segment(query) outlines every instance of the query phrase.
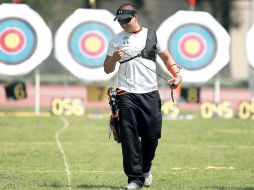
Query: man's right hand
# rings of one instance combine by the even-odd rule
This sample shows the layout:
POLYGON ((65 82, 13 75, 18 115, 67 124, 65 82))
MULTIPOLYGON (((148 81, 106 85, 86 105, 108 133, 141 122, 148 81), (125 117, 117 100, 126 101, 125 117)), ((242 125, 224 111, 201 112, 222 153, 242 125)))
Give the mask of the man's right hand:
POLYGON ((124 52, 122 50, 118 49, 112 54, 114 55, 110 56, 107 55, 105 60, 104 63, 104 71, 108 74, 114 71, 115 70, 116 62, 120 61, 123 57, 124 56, 124 52))
POLYGON ((124 52, 122 50, 118 49, 113 53, 112 59, 116 62, 122 59, 124 55, 124 52))

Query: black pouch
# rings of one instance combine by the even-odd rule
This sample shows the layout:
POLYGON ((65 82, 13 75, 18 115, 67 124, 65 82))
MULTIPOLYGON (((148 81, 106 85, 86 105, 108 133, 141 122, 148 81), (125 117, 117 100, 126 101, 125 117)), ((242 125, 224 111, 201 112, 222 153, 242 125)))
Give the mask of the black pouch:
POLYGON ((121 142, 120 137, 119 119, 119 110, 116 99, 116 94, 115 90, 111 87, 108 89, 109 103, 109 104, 111 108, 111 113, 112 111, 109 121, 109 139, 111 136, 112 133, 115 141, 119 143, 121 142))

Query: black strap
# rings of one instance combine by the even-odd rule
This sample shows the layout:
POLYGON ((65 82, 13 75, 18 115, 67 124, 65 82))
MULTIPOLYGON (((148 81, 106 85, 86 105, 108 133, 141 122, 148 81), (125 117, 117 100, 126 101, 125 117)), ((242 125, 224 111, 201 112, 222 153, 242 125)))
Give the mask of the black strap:
POLYGON ((119 61, 120 64, 124 63, 136 58, 141 56, 142 54, 141 53, 137 55, 128 59, 123 61, 119 61))

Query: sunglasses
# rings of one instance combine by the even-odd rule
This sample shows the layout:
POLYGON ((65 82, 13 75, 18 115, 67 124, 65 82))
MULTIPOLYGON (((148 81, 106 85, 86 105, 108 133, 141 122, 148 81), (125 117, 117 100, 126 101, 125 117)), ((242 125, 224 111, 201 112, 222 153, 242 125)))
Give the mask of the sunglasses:
POLYGON ((124 25, 122 24, 127 24, 131 21, 133 17, 129 17, 129 18, 121 20, 118 20, 119 24, 124 25))

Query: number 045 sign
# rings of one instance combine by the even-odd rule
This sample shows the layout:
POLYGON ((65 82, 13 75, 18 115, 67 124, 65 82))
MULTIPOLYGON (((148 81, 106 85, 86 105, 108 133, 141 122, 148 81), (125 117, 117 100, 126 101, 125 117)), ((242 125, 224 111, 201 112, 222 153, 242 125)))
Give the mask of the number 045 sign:
MULTIPOLYGON (((231 103, 226 101, 227 102, 222 102, 218 104, 217 104, 210 102, 205 102, 201 104, 201 109, 200 107, 202 119, 203 118, 206 119, 217 118, 230 119, 234 117, 234 111, 232 106, 231 103)), ((249 119, 254 120, 254 102, 250 102, 244 101, 238 105, 237 114, 239 118, 245 120, 249 119)))

